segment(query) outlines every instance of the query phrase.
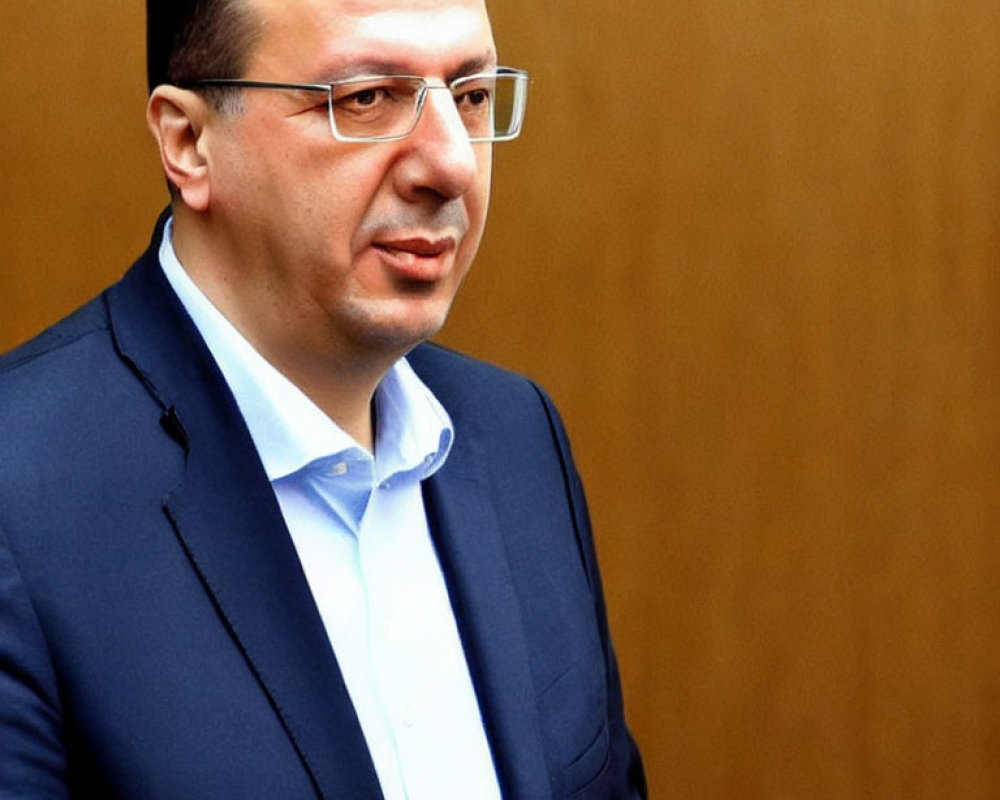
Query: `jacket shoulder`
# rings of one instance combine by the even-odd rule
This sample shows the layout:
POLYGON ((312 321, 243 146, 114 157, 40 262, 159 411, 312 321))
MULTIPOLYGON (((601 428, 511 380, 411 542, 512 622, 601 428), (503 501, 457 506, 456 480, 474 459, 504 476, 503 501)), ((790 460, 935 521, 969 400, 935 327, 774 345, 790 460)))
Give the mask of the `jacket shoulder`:
POLYGON ((0 482, 20 481, 27 472, 26 464, 48 464, 48 470, 79 469, 97 453, 109 449, 105 446, 137 413, 150 414, 148 396, 116 348, 103 297, 98 297, 19 347, 0 357, 0 482))
POLYGON ((533 379, 433 343, 418 346, 407 358, 418 375, 446 408, 457 426, 486 435, 493 433, 504 439, 512 435, 542 436, 542 440, 553 440, 565 458, 571 461, 569 440, 559 412, 546 390, 533 379))
POLYGON ((461 413, 471 408, 477 415, 499 413, 515 409, 525 404, 537 407, 550 404, 547 394, 536 382, 525 376, 433 343, 419 345, 406 357, 417 374, 452 414, 461 413))
POLYGON ((100 295, 79 308, 63 319, 12 350, 0 355, 0 379, 8 379, 8 374, 16 372, 19 368, 46 356, 55 356, 73 344, 93 334, 100 334, 108 330, 109 324, 104 296, 100 295))
POLYGON ((450 377, 460 379, 477 378, 481 380, 498 381, 502 382, 509 381, 521 382, 528 379, 521 375, 433 342, 429 342, 419 345, 406 357, 423 380, 426 373, 431 379, 446 380, 450 377))

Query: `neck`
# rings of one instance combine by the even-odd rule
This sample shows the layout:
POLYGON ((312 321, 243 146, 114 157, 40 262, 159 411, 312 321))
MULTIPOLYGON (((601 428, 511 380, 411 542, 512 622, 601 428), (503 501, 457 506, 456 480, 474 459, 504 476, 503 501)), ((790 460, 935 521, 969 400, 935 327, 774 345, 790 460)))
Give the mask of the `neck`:
POLYGON ((377 366, 366 364, 360 367, 342 363, 333 363, 323 360, 307 360, 303 358, 282 358, 267 351, 251 340, 257 350, 291 381, 339 427, 370 453, 374 453, 374 433, 373 398, 377 387, 394 362, 377 366))

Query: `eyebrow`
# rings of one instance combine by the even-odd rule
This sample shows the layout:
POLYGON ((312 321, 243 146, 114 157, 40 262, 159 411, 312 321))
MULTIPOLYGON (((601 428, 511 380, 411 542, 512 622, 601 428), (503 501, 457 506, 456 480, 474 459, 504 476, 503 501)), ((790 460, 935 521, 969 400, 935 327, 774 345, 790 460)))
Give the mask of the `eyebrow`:
MULTIPOLYGON (((318 84, 327 84, 363 76, 384 76, 413 74, 402 61, 386 60, 368 60, 350 63, 331 72, 325 72, 314 82, 318 84)), ((450 82, 456 79, 494 68, 498 65, 495 53, 490 51, 465 60, 445 77, 445 82, 450 82)))
POLYGON ((458 69, 450 73, 446 78, 447 82, 463 77, 497 67, 497 59, 495 54, 491 52, 474 58, 468 59, 460 65, 458 69))

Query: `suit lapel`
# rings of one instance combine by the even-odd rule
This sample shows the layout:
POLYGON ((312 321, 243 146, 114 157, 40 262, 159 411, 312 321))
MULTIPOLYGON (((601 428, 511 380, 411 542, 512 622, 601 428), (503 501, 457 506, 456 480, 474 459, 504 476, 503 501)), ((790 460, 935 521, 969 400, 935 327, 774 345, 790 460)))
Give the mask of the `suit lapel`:
POLYGON ((162 425, 188 450, 185 475, 165 500, 164 508, 228 629, 284 725, 322 798, 381 798, 378 781, 351 702, 274 495, 233 398, 205 346, 163 276, 156 259, 157 235, 149 252, 107 296, 114 335, 122 356, 130 361, 164 410, 162 425))
POLYGON ((521 800, 550 800, 551 794, 520 608, 504 550, 500 527, 483 477, 475 465, 483 463, 470 442, 461 440, 461 434, 443 469, 425 483, 424 492, 428 518, 445 576, 504 796, 521 800))

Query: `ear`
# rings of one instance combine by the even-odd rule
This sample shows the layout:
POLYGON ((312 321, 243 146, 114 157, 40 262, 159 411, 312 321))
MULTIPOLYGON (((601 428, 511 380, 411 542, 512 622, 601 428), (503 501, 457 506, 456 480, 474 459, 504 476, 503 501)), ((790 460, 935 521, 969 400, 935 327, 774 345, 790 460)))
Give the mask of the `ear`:
POLYGON ((194 211, 206 211, 210 198, 210 188, 205 123, 210 112, 205 102, 196 93, 169 85, 159 85, 153 91, 147 104, 147 123, 157 143, 164 172, 168 181, 175 187, 186 205, 194 211))

